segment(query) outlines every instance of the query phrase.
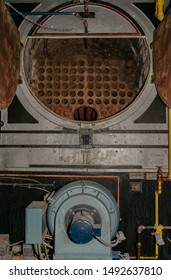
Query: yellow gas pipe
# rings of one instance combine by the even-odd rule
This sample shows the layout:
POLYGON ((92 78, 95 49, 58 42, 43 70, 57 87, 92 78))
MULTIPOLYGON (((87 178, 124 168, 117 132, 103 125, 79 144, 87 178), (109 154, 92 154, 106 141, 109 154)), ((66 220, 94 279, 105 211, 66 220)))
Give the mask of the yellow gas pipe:
MULTIPOLYGON (((160 167, 159 166, 158 173, 158 184, 157 189, 155 192, 155 227, 154 225, 156 232, 158 232, 162 237, 162 232, 164 228, 162 225, 159 225, 159 195, 163 194, 162 193, 162 172, 160 167)), ((164 17, 164 0, 156 0, 155 15, 160 21, 162 21, 164 17)), ((168 158, 169 166, 169 179, 171 179, 171 110, 169 107, 169 115, 168 119, 169 125, 169 154, 168 158)), ((140 259, 158 259, 159 257, 159 246, 156 241, 155 246, 155 256, 150 257, 140 256, 140 259)))
POLYGON ((163 20, 164 16, 164 0, 156 0, 155 13, 156 18, 158 18, 161 22, 163 20))
MULTIPOLYGON (((161 167, 158 167, 157 180, 157 189, 155 192, 155 225, 153 226, 144 226, 142 225, 138 227, 138 233, 140 238, 140 236, 141 232, 146 229, 155 229, 155 232, 159 233, 162 237, 162 233, 163 229, 171 229, 171 227, 163 227, 163 226, 159 224, 159 195, 163 194, 162 193, 162 182, 163 176, 162 172, 161 167)), ((155 255, 153 256, 141 256, 141 244, 140 239, 137 244, 137 258, 140 259, 144 260, 149 259, 157 260, 159 257, 159 246, 157 242, 157 240, 155 244, 155 255)), ((134 259, 134 257, 131 258, 134 259)))
MULTIPOLYGON (((158 231, 159 221, 159 194, 158 190, 156 191, 155 192, 155 224, 156 232, 158 231)), ((155 255, 158 260, 159 254, 159 244, 158 246, 157 242, 156 240, 155 247, 155 255)))
MULTIPOLYGON (((162 233, 164 229, 171 230, 171 226, 163 226, 159 224, 159 195, 163 194, 162 193, 162 180, 163 180, 162 176, 162 172, 160 167, 159 166, 158 173, 158 186, 156 191, 155 192, 155 225, 154 227, 156 231, 157 232, 162 236, 162 233)), ((168 179, 171 180, 171 108, 168 108, 168 179)), ((155 15, 160 21, 162 21, 164 17, 164 0, 156 0, 155 15)), ((139 257, 139 259, 158 259, 159 257, 159 246, 156 241, 155 246, 155 256, 151 256, 149 257, 140 255, 141 245, 140 241, 139 240, 138 245, 139 253, 138 251, 139 257)), ((150 227, 140 226, 141 230, 139 233, 140 234, 142 230, 146 229, 147 228, 154 228, 152 227, 150 227)), ((132 257, 133 260, 136 257, 132 257)))
MULTIPOLYGON (((163 228, 160 224, 159 226, 159 196, 162 192, 162 181, 161 170, 159 167, 158 174, 158 186, 156 191, 155 192, 155 223, 154 228, 156 231, 156 232, 160 233, 161 237, 162 236, 162 232, 163 228)), ((155 255, 150 257, 142 256, 140 256, 140 259, 154 259, 154 260, 159 258, 159 246, 156 240, 155 247, 155 255)), ((145 226, 144 229, 146 228, 145 226)), ((153 228, 152 226, 151 228, 153 228)))
MULTIPOLYGON (((159 195, 163 194, 162 193, 162 182, 163 176, 162 172, 161 167, 158 167, 157 180, 157 190, 155 192, 155 226, 156 232, 158 232, 161 236, 162 237, 163 226, 159 224, 159 195)), ((157 259, 159 256, 159 246, 156 240, 155 247, 155 255, 157 259)))
MULTIPOLYGON (((162 237, 163 230, 171 230, 171 226, 163 226, 160 224, 159 223, 159 195, 163 194, 162 193, 162 186, 163 176, 162 172, 161 167, 158 168, 157 179, 157 189, 155 192, 155 223, 154 227, 155 231, 159 233, 162 237)), ((171 108, 168 108, 168 180, 171 180, 171 108)), ((139 259, 158 259, 159 257, 159 246, 156 240, 155 247, 155 256, 151 256, 149 257, 145 256, 141 256, 139 251, 139 259)), ((138 228, 145 229, 150 229, 150 227, 141 226, 138 228)), ((140 244, 138 244, 140 250, 141 244, 139 241, 140 244)))

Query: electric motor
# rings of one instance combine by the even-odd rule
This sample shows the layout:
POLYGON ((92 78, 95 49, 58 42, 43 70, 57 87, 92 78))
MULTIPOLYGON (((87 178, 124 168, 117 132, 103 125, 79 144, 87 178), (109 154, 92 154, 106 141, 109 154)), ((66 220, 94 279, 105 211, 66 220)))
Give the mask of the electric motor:
POLYGON ((110 247, 106 247, 96 238, 99 237, 106 243, 110 244, 111 240, 116 234, 119 223, 119 209, 115 199, 111 193, 103 186, 97 183, 89 181, 76 181, 66 185, 55 194, 48 208, 47 215, 47 224, 50 232, 54 237, 54 259, 74 258, 81 259, 91 258, 96 259, 111 259, 111 252, 110 247))

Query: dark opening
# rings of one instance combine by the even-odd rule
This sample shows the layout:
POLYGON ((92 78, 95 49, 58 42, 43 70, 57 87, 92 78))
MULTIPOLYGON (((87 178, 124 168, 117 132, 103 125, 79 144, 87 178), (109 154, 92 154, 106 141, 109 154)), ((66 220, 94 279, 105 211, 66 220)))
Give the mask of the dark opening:
POLYGON ((81 107, 77 109, 76 110, 74 114, 74 120, 87 121, 96 121, 98 117, 98 115, 96 111, 97 110, 92 109, 94 108, 88 107, 81 107))

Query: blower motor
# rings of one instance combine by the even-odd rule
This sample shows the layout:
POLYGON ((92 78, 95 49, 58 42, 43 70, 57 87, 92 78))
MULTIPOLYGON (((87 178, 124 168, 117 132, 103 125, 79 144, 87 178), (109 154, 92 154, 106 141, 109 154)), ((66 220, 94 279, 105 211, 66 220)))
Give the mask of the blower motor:
POLYGON ((47 227, 49 232, 53 237, 54 241, 53 259, 112 259, 112 248, 111 241, 116 236, 119 224, 119 209, 115 199, 111 193, 111 192, 101 185, 92 181, 75 181, 64 186, 51 197, 48 206, 46 204, 46 211, 42 211, 42 217, 34 213, 41 209, 34 202, 26 208, 26 244, 37 244, 42 242, 42 237, 43 233, 40 234, 41 230, 36 229, 37 225, 43 225, 47 227), (35 217, 39 220, 35 222, 35 217), (34 221, 34 231, 33 228, 33 219, 34 221), (40 222, 41 219, 42 224, 40 222))

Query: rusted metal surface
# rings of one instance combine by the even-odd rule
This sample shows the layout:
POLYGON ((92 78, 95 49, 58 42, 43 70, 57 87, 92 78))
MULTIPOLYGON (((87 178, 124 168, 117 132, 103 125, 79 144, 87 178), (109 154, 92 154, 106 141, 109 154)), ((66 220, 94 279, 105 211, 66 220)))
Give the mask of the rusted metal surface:
POLYGON ((164 19, 157 28, 154 33, 153 50, 153 58, 154 72, 155 82, 156 88, 161 98, 168 107, 171 107, 171 7, 164 19))
POLYGON ((0 0, 0 110, 6 109, 11 103, 15 94, 19 79, 19 70, 20 44, 19 33, 9 13, 2 0, 0 0))
POLYGON ((45 40, 37 46, 36 41, 32 40, 32 47, 27 51, 31 54, 29 61, 32 61, 32 66, 30 66, 27 60, 25 69, 26 75, 32 94, 45 106, 56 114, 64 118, 84 121, 90 121, 101 120, 112 116, 129 106, 138 95, 140 90, 140 79, 146 79, 141 77, 142 65, 141 57, 137 62, 137 57, 131 47, 129 40, 109 38, 98 38, 81 39, 63 39, 45 40), (32 73, 30 75, 30 69, 32 69, 32 73))

